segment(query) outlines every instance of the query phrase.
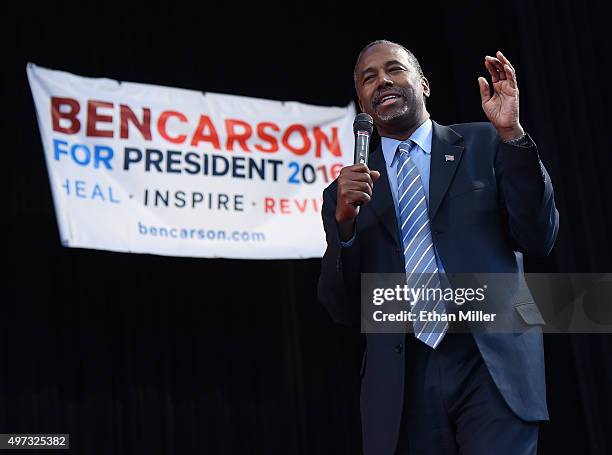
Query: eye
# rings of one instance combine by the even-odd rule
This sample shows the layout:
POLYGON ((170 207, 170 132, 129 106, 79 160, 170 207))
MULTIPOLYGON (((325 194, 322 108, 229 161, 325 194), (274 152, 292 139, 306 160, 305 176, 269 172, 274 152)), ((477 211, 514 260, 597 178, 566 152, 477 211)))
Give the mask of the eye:
POLYGON ((371 75, 366 75, 363 79, 363 84, 365 84, 373 80, 374 76, 370 74, 371 75))
POLYGON ((400 67, 393 67, 388 71, 393 72, 399 72, 404 71, 404 68, 400 67))

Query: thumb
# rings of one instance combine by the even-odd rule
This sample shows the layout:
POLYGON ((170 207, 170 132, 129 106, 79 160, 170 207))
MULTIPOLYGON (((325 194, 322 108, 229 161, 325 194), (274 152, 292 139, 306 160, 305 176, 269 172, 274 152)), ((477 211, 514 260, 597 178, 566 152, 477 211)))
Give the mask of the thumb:
POLYGON ((370 176, 372 180, 373 184, 374 183, 380 178, 380 172, 373 170, 374 171, 370 171, 370 176))
POLYGON ((490 92, 489 85, 487 81, 484 77, 479 77, 478 80, 480 92, 481 100, 482 104, 483 103, 487 102, 491 97, 490 92))

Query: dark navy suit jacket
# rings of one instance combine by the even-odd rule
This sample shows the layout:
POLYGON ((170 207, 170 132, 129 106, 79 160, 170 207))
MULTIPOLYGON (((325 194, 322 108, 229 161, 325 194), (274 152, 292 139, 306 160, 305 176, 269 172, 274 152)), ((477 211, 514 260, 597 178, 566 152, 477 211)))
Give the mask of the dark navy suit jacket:
MULTIPOLYGON (((490 374, 510 408, 522 419, 528 421, 548 420, 541 326, 544 322, 523 278, 519 252, 541 256, 549 253, 556 239, 558 220, 550 178, 540 160, 535 143, 529 139, 529 146, 515 146, 502 143, 491 123, 476 123, 442 126, 434 122, 431 157, 429 215, 434 244, 447 274, 467 272, 506 273, 511 277, 497 297, 496 307, 502 318, 513 318, 526 329, 518 333, 474 333, 474 338, 490 374)), ((354 325, 360 325, 360 273, 404 273, 404 255, 381 147, 370 154, 369 167, 382 173, 376 183, 370 203, 362 207, 355 224, 355 240, 350 247, 341 247, 335 218, 336 200, 336 181, 324 190, 322 214, 327 243, 318 286, 319 299, 336 322, 354 325)), ((405 363, 403 346, 406 334, 384 334, 368 333, 362 368, 361 409, 364 453, 377 455, 392 454, 397 444, 403 407, 405 363)))

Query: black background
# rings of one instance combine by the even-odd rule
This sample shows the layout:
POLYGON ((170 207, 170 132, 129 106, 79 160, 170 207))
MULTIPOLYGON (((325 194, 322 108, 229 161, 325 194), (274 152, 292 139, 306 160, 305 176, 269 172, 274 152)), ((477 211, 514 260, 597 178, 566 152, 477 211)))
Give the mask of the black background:
MULTIPOLYGON (((2 17, 3 175, 10 180, 2 221, 7 255, 0 319, 0 432, 70 432, 72 453, 351 454, 360 452, 358 393, 362 339, 356 331, 333 324, 315 297, 320 261, 250 261, 174 258, 61 248, 32 98, 25 74, 26 62, 83 75, 314 104, 343 106, 355 98, 351 72, 359 49, 371 40, 385 38, 398 41, 414 51, 431 83, 432 93, 428 106, 433 118, 441 124, 483 120, 476 77, 485 74, 483 58, 501 48, 517 69, 521 98, 521 122, 535 140, 554 183, 561 224, 557 246, 547 259, 526 258, 527 272, 612 272, 611 219, 609 172, 612 166, 610 139, 611 115, 610 10, 605 1, 471 2, 375 2, 354 7, 336 2, 316 3, 299 0, 283 5, 215 2, 183 3, 154 0, 147 3, 16 3, 2 17)), ((612 343, 609 335, 547 335, 545 339, 550 421, 541 427, 540 453, 611 453, 612 343)))

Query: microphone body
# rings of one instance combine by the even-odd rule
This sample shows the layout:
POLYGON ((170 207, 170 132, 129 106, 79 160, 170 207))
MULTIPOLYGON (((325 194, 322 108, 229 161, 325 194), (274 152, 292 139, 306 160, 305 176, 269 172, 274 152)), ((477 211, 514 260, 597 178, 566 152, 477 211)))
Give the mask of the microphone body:
POLYGON ((373 119, 368 113, 361 113, 356 116, 353 124, 353 128, 355 137, 354 160, 354 164, 368 164, 370 138, 373 131, 373 119))
POLYGON ((359 130, 355 132, 355 141, 354 160, 354 164, 368 164, 369 150, 370 134, 365 131, 359 130))
MULTIPOLYGON (((373 131, 373 119, 368 113, 361 113, 356 116, 353 124, 353 128, 355 137, 354 160, 354 164, 368 164, 370 138, 373 131)), ((357 202, 353 204, 357 207, 362 204, 357 202)))

